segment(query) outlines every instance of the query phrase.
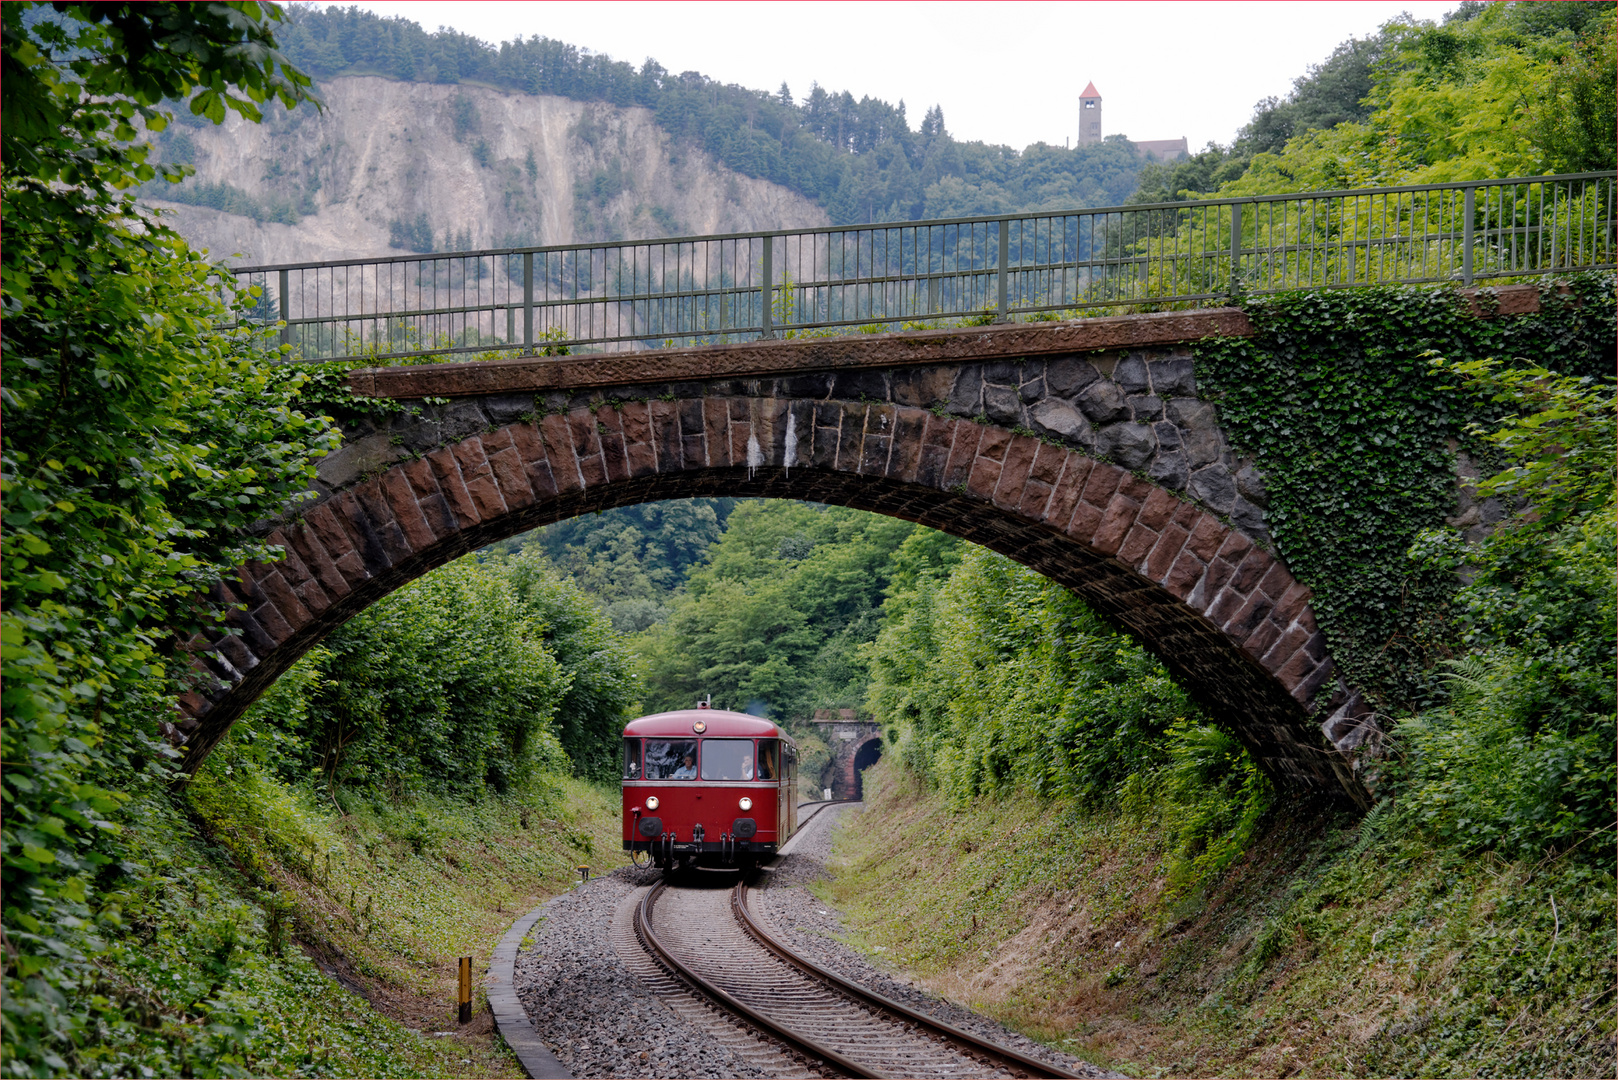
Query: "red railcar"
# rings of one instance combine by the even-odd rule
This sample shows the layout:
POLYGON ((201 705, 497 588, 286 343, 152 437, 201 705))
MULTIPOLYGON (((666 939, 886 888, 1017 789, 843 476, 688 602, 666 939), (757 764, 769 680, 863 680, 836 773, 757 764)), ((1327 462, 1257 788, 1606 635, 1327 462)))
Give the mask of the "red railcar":
POLYGON ((629 722, 624 731, 623 782, 623 846, 630 852, 647 852, 654 864, 665 869, 690 865, 749 868, 773 856, 796 828, 797 749, 795 743, 775 724, 759 717, 702 706, 648 716, 629 722))

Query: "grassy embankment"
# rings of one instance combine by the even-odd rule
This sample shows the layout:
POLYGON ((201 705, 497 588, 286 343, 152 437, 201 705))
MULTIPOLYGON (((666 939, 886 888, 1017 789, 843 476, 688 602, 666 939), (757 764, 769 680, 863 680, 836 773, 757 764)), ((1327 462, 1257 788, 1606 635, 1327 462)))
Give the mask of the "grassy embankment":
POLYGON ((1184 896, 1169 892, 1166 835, 1152 820, 1023 797, 982 801, 955 813, 896 763, 886 760, 866 775, 867 809, 844 820, 824 898, 844 909, 853 941, 938 991, 1097 1063, 1137 1075, 1614 1075, 1614 884, 1612 876, 1568 860, 1529 864, 1455 854, 1379 827, 1379 814, 1363 820, 1274 811, 1247 853, 1223 873, 1184 896))
MULTIPOLYGON (((163 1003, 152 1023, 161 1024, 178 998, 227 1000, 236 1014, 260 1018, 237 1038, 228 1059, 247 1075, 521 1077, 518 1063, 493 1028, 480 987, 476 992, 474 1023, 456 1024, 457 957, 471 955, 479 984, 495 946, 516 917, 576 882, 581 862, 601 873, 618 864, 616 791, 561 777, 543 777, 523 792, 475 803, 426 798, 400 806, 342 796, 343 807, 237 769, 233 776, 210 762, 181 797, 152 799, 141 828, 127 839, 162 871, 124 904, 124 919, 137 930, 132 948, 107 970, 123 994, 140 993, 163 1003)), ((230 1032, 170 1032, 169 1045, 233 1040, 230 1032)))

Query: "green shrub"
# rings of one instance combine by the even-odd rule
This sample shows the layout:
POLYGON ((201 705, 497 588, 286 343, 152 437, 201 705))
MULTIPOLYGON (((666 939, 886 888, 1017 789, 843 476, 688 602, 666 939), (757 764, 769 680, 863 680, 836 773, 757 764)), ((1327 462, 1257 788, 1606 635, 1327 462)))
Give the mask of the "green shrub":
POLYGON ((1154 815, 1172 838, 1168 877, 1169 895, 1188 890, 1218 875, 1246 850, 1274 799, 1273 787, 1256 762, 1231 734, 1209 725, 1177 720, 1167 732, 1163 751, 1168 761, 1152 773, 1136 776, 1124 805, 1139 815, 1154 815))
POLYGON ((1403 721, 1396 730, 1408 757, 1409 785, 1402 798, 1408 819, 1463 847, 1492 847, 1517 858, 1579 846, 1584 855, 1612 864, 1612 830, 1615 794, 1614 662, 1614 526, 1612 505, 1567 528, 1552 541, 1549 565, 1525 576, 1510 592, 1495 584, 1478 584, 1463 593, 1480 631, 1494 643, 1450 664, 1450 704, 1403 721))
POLYGON ((188 682, 189 666, 175 648, 198 632, 216 630, 218 614, 197 593, 247 560, 275 555, 243 534, 246 526, 295 502, 314 477, 313 461, 338 441, 326 423, 296 410, 294 384, 274 384, 252 331, 221 331, 252 307, 246 292, 222 291, 213 266, 133 202, 136 184, 185 175, 183 165, 152 166, 135 125, 161 131, 169 117, 160 104, 186 99, 195 114, 217 124, 229 109, 256 121, 263 102, 308 100, 308 79, 282 65, 273 35, 282 14, 275 6, 101 9, 12 4, 0 7, 6 85, 0 139, 4 385, 0 486, 5 508, 0 670, 4 979, 0 994, 0 1065, 9 1075, 87 1074, 101 1067, 79 1051, 103 1024, 120 1022, 123 1004, 100 992, 98 963, 121 928, 119 890, 149 873, 121 833, 136 818, 131 796, 167 781, 173 750, 157 735, 188 682))
POLYGON ((1464 848, 1492 848, 1521 859, 1573 849, 1609 868, 1614 862, 1612 832, 1618 780, 1615 776, 1615 602, 1614 405, 1611 384, 1556 375, 1541 368, 1505 370, 1492 361, 1453 366, 1468 388, 1513 408, 1497 426, 1476 432, 1502 452, 1508 467, 1478 486, 1478 496, 1505 496, 1522 509, 1472 549, 1440 529, 1423 534, 1412 553, 1434 564, 1455 568, 1464 560, 1475 579, 1456 596, 1463 636, 1474 651, 1448 664, 1450 701, 1402 722, 1395 731, 1405 752, 1401 813, 1405 820, 1464 848))
POLYGON ((316 782, 336 797, 343 787, 398 796, 430 791, 473 797, 523 782, 538 770, 568 770, 564 741, 582 768, 602 769, 601 760, 616 750, 617 729, 631 688, 627 661, 604 618, 535 555, 482 563, 468 556, 396 591, 330 634, 321 647, 304 657, 240 722, 230 755, 273 772, 289 783, 316 782))
MULTIPOLYGON (((1091 809, 1118 805, 1134 818, 1156 822, 1172 839, 1166 858, 1171 893, 1188 890, 1224 869, 1245 850, 1274 798, 1270 782, 1234 736, 1210 725, 1157 660, 1131 639, 1112 630, 1068 590, 985 549, 962 545, 947 562, 919 560, 919 566, 896 573, 878 640, 863 651, 873 673, 867 703, 886 731, 897 760, 927 780, 958 810, 982 796, 1028 792, 1091 809)), ((906 564, 937 535, 921 529, 900 549, 896 562, 906 564)))

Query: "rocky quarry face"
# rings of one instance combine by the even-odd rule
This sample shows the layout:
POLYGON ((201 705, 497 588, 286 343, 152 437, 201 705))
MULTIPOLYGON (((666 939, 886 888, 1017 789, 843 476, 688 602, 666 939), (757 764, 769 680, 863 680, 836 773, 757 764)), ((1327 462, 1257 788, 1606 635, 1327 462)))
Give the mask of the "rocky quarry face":
POLYGON ((184 115, 153 139, 159 160, 192 162, 197 172, 169 197, 162 182, 146 187, 142 201, 171 214, 170 223, 193 244, 234 265, 374 257, 421 251, 560 244, 817 226, 828 223, 822 208, 784 187, 731 172, 696 148, 680 144, 654 123, 651 111, 466 86, 407 83, 366 76, 334 78, 317 86, 326 110, 267 108, 265 123, 251 124, 234 115, 218 127, 184 115))

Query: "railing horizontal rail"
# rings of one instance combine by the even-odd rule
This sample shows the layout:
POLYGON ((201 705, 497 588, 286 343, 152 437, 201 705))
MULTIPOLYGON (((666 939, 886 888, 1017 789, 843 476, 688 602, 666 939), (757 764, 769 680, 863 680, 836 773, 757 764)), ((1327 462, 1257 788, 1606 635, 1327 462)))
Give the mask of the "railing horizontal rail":
POLYGON ((1495 280, 1614 267, 1618 257, 1617 174, 1606 172, 1231 198, 791 230, 394 256, 231 268, 233 278, 258 289, 246 325, 280 324, 279 342, 304 359, 382 360, 428 355, 606 349, 704 343, 986 316, 998 322, 1068 311, 1197 305, 1292 289, 1495 280))

